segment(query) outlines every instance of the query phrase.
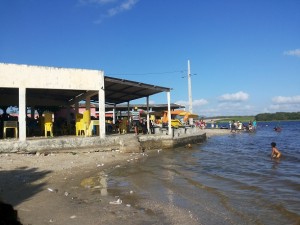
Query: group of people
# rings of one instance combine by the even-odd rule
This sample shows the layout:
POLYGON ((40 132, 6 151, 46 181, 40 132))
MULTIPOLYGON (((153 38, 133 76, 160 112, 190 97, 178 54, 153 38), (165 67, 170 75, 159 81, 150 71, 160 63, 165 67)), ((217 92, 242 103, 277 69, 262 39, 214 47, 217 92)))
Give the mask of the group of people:
POLYGON ((204 120, 202 119, 200 120, 195 122, 196 127, 199 127, 201 129, 205 129, 206 128, 206 124, 204 120))
POLYGON ((242 122, 233 120, 234 121, 229 121, 229 127, 231 131, 232 132, 236 132, 238 130, 245 130, 251 132, 255 131, 257 126, 257 124, 256 120, 252 121, 249 121, 248 125, 245 126, 242 122))
MULTIPOLYGON (((128 121, 127 118, 118 121, 119 133, 127 133, 127 129, 130 124, 132 128, 133 127, 135 135, 139 135, 141 129, 142 134, 148 134, 147 121, 146 119, 141 117, 140 112, 139 112, 137 107, 135 107, 133 111, 130 112, 130 117, 128 121)), ((150 131, 153 135, 154 131, 154 121, 150 120, 150 131)))
MULTIPOLYGON (((141 118, 140 113, 137 107, 136 108, 135 106, 134 111, 131 112, 131 118, 132 126, 134 127, 135 135, 138 135, 139 133, 140 128, 141 128, 142 134, 147 134, 148 132, 147 120, 145 118, 141 118)), ((150 126, 149 126, 151 134, 154 134, 154 122, 153 120, 149 120, 150 126)))

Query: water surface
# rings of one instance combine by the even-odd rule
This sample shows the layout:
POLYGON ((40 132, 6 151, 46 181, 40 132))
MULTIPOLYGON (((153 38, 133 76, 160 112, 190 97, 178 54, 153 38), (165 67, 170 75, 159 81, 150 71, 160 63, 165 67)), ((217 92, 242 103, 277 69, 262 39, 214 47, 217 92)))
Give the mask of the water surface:
MULTIPOLYGON (((169 205, 188 214, 201 224, 289 224, 300 224, 300 122, 281 122, 282 131, 278 133, 272 130, 277 123, 269 123, 258 123, 258 127, 255 133, 242 132, 238 133, 212 137, 200 145, 194 145, 192 149, 180 148, 149 153, 149 156, 135 163, 131 163, 111 171, 108 177, 108 193, 115 193, 124 194, 131 190, 135 193, 135 202, 131 203, 136 205, 140 201, 152 201, 159 205, 169 205), (277 147, 282 153, 283 157, 277 161, 270 158, 271 150, 270 143, 274 141, 277 143, 277 147)), ((160 223, 164 224, 164 216, 160 223)))

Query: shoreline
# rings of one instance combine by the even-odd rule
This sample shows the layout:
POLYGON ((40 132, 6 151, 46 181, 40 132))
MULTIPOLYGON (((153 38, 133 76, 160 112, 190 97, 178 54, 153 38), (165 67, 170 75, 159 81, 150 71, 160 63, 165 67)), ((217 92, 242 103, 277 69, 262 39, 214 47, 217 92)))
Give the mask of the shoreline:
MULTIPOLYGON (((138 221, 149 221, 153 220, 151 214, 125 203, 118 205, 117 193, 107 193, 107 173, 115 168, 140 161, 145 160, 155 150, 151 150, 144 153, 125 153, 119 150, 100 152, 94 149, 87 149, 86 151, 82 151, 67 153, 38 153, 34 154, 10 153, 0 154, 1 165, 0 166, 0 199, 7 203, 12 204, 17 211, 22 225, 29 224, 34 225, 51 223, 56 224, 101 224, 105 222, 107 224, 114 224, 118 223, 118 218, 128 222, 131 215, 135 215, 138 221), (91 214, 88 220, 84 215, 87 213, 91 214), (90 194, 95 195, 95 198, 91 198, 90 194), (99 174, 95 178, 95 171, 99 174), (116 212, 120 213, 116 218, 116 212)), ((230 134, 230 130, 212 129, 202 130, 209 138, 216 135, 223 135, 230 134)), ((138 201, 136 195, 128 190, 127 200, 132 203, 138 201)))
MULTIPOLYGON (((61 153, 44 155, 22 154, 16 154, 16 153, 0 155, 1 164, 0 169, 0 178, 1 182, 0 189, 0 199, 4 202, 14 205, 14 209, 18 211, 18 215, 22 224, 32 224, 30 225, 48 224, 56 221, 56 224, 86 224, 79 220, 76 222, 75 218, 79 217, 80 213, 77 208, 77 204, 81 205, 87 202, 85 194, 95 191, 104 189, 96 178, 91 177, 95 172, 103 174, 105 177, 107 171, 111 170, 117 166, 133 162, 146 155, 138 154, 122 153, 115 151, 113 152, 102 152, 80 153, 76 154, 72 153, 61 153), (87 182, 83 183, 84 178, 87 182)), ((99 199, 99 207, 108 205, 106 203, 115 200, 113 196, 105 195, 99 199)), ((85 223, 89 225, 94 223, 85 223)))

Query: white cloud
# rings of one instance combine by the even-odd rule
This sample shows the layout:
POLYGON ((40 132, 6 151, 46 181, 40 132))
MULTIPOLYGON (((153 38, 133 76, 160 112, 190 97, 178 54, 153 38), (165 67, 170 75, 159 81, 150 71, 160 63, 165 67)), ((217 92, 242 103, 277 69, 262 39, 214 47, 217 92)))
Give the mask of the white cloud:
POLYGON ((200 116, 208 117, 213 116, 219 116, 220 114, 217 108, 211 107, 209 108, 203 108, 199 110, 194 112, 196 114, 200 116))
POLYGON ((230 102, 223 102, 217 105, 216 107, 218 110, 219 116, 226 115, 253 115, 257 114, 254 106, 245 104, 242 102, 232 102, 228 101, 230 102))
POLYGON ((292 50, 289 50, 284 52, 284 55, 293 56, 295 56, 300 57, 300 49, 296 49, 292 50))
POLYGON ((269 106, 266 111, 269 112, 299 112, 300 110, 300 104, 273 104, 269 106))
MULTIPOLYGON (((192 104, 193 108, 193 113, 198 114, 200 116, 204 116, 208 114, 207 111, 208 110, 209 112, 214 111, 212 108, 208 109, 204 109, 204 105, 205 107, 209 102, 205 99, 195 99, 197 100, 193 100, 192 104)), ((181 100, 182 101, 177 101, 176 104, 179 104, 185 106, 185 108, 188 112, 189 108, 189 103, 190 102, 181 100)))
POLYGON ((229 102, 240 102, 248 100, 249 96, 247 93, 240 91, 236 93, 228 94, 229 93, 220 96, 219 99, 220 101, 229 102))
MULTIPOLYGON (((218 103, 220 104, 216 104, 213 102, 209 102, 205 99, 200 99, 193 101, 193 113, 197 114, 200 116, 210 117, 211 116, 227 116, 248 115, 255 115, 259 113, 260 113, 255 106, 247 104, 244 103, 246 102, 238 101, 225 101, 218 103)), ((186 110, 188 110, 189 106, 189 102, 187 101, 178 101, 175 103, 185 106, 186 110)))
POLYGON ((153 100, 149 100, 149 104, 155 104, 155 101, 153 100))
POLYGON ((110 17, 114 16, 125 11, 127 11, 133 8, 134 6, 138 1, 139 0, 127 0, 125 1, 119 5, 108 10, 108 12, 107 16, 110 17))
POLYGON ((272 102, 274 102, 276 104, 300 104, 300 95, 298 96, 292 96, 288 97, 282 96, 277 96, 273 98, 272 97, 272 102))
POLYGON ((106 13, 102 14, 101 14, 99 19, 94 21, 94 23, 99 24, 106 18, 110 18, 115 16, 126 11, 128 11, 132 9, 138 2, 140 0, 78 0, 79 5, 83 5, 81 6, 88 5, 96 5, 98 8, 99 6, 102 8, 106 7, 106 13))
MULTIPOLYGON (((192 106, 194 107, 198 107, 208 104, 208 101, 204 99, 199 99, 192 101, 192 106)), ((187 109, 189 105, 189 102, 187 101, 179 100, 181 101, 177 101, 176 104, 184 105, 187 109)))
POLYGON ((277 96, 273 98, 272 99, 273 104, 272 104, 263 111, 272 113, 275 112, 299 112, 300 110, 300 96, 287 96, 289 97, 283 96, 277 96))
POLYGON ((199 100, 195 100, 192 102, 193 106, 202 106, 208 104, 208 101, 204 99, 197 99, 199 100))
POLYGON ((78 2, 81 4, 96 4, 101 5, 111 3, 116 2, 116 0, 79 0, 78 2))
POLYGON ((196 109, 192 111, 197 114, 203 116, 209 117, 214 116, 229 116, 248 115, 254 115, 258 114, 258 113, 255 107, 251 105, 247 105, 240 102, 223 102, 225 103, 217 104, 218 105, 210 104, 196 108, 196 109))
MULTIPOLYGON (((260 113, 290 112, 300 112, 300 95, 294 96, 277 96, 272 99, 272 104, 268 105, 264 104, 259 106, 258 105, 248 104, 249 95, 241 91, 239 92, 230 94, 222 95, 221 101, 217 102, 210 101, 209 103, 206 99, 201 99, 193 101, 193 113, 203 116, 207 117, 214 116, 227 116, 250 115, 256 115, 260 113)), ((188 101, 179 101, 175 103, 177 103, 185 106, 187 111, 189 107, 188 101)))

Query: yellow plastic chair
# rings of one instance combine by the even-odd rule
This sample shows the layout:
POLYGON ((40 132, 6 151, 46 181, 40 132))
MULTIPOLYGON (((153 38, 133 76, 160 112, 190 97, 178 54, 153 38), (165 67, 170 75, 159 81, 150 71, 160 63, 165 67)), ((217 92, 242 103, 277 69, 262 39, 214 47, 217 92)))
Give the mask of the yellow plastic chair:
POLYGON ((76 115, 76 122, 75 126, 76 130, 76 136, 81 135, 83 130, 84 133, 83 125, 82 127, 81 123, 82 118, 83 120, 83 115, 78 113, 76 115))
POLYGON ((53 124, 52 119, 53 113, 49 112, 44 112, 44 123, 45 137, 47 137, 49 131, 51 137, 53 137, 53 124))
POLYGON ((124 119, 123 117, 122 123, 118 126, 120 126, 120 134, 124 134, 127 133, 128 123, 128 121, 126 117, 124 119))
POLYGON ((81 119, 81 124, 82 128, 84 131, 85 132, 85 136, 91 136, 91 135, 89 127, 91 122, 90 111, 91 110, 88 110, 84 111, 83 115, 83 119, 81 119))

